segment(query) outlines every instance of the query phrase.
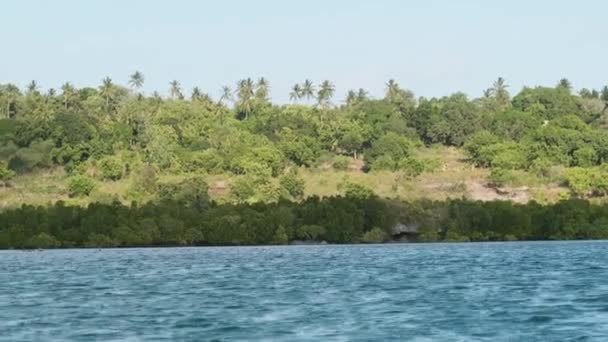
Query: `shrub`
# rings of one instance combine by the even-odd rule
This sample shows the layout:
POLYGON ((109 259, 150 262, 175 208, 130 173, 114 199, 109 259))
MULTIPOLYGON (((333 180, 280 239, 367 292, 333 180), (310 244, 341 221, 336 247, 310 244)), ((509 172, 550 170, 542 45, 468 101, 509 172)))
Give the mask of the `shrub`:
POLYGON ((361 199, 366 199, 374 196, 374 192, 370 189, 365 186, 347 181, 346 181, 338 186, 343 190, 345 197, 349 197, 361 199))
POLYGON ((118 158, 112 157, 105 157, 98 162, 99 169, 102 179, 107 180, 118 180, 122 178, 124 169, 122 163, 118 158))
POLYGON ((278 244, 287 244, 288 242, 288 236, 284 227, 282 226, 281 226, 277 228, 273 237, 273 243, 278 244))
POLYGON ((209 173, 214 174, 218 174, 222 172, 225 168, 225 164, 224 160, 220 155, 218 151, 214 149, 206 149, 208 150, 191 152, 186 159, 184 165, 186 171, 196 171, 203 170, 209 173))
POLYGON ((513 177, 512 173, 508 170, 503 169, 499 168, 496 168, 492 169, 488 179, 491 186, 497 187, 501 187, 505 186, 510 183, 513 179, 513 177))
POLYGON ((32 237, 25 243, 25 248, 40 248, 44 249, 55 248, 60 247, 60 242, 56 238, 51 235, 45 233, 41 233, 32 237))
POLYGON ((397 167, 397 162, 389 155, 384 155, 379 157, 372 162, 371 167, 374 170, 389 170, 394 171, 397 167))
POLYGON ((427 162, 413 157, 409 157, 402 159, 399 163, 399 169, 404 170, 407 175, 415 177, 421 174, 427 170, 427 162))
POLYGON ((68 182, 68 192, 71 197, 84 196, 88 196, 92 192, 96 185, 93 179, 89 178, 88 176, 80 175, 69 177, 68 182))
POLYGON ((7 163, 4 161, 0 161, 0 182, 6 182, 10 180, 15 177, 15 172, 9 169, 7 163))
POLYGON ((253 176, 243 176, 235 180, 231 185, 231 195, 236 201, 241 202, 245 202, 255 196, 256 190, 256 186, 258 182, 253 176))
POLYGON ((322 237, 326 232, 325 228, 321 226, 315 225, 303 225, 296 229, 295 235, 297 239, 306 240, 317 241, 322 238, 322 237))
POLYGON ((388 235, 385 231, 380 228, 376 227, 373 228, 373 229, 369 231, 364 233, 361 238, 361 242, 368 243, 381 243, 386 241, 388 236, 388 235))
POLYGON ((304 179, 299 176, 295 170, 293 170, 288 173, 280 178, 280 183, 281 189, 285 192, 290 196, 296 199, 299 199, 303 197, 305 188, 305 183, 304 179))
POLYGON ((343 171, 348 170, 351 160, 349 157, 343 156, 338 156, 334 158, 333 163, 332 165, 334 169, 343 171))
POLYGON ((184 206, 197 208, 199 210, 207 207, 209 201, 208 192, 208 186, 204 179, 199 176, 187 178, 179 182, 168 182, 159 184, 158 191, 158 196, 163 200, 174 201, 184 206))
POLYGON ((144 165, 141 169, 131 175, 131 186, 132 190, 138 192, 151 193, 155 193, 157 190, 157 181, 155 169, 150 165, 144 165))

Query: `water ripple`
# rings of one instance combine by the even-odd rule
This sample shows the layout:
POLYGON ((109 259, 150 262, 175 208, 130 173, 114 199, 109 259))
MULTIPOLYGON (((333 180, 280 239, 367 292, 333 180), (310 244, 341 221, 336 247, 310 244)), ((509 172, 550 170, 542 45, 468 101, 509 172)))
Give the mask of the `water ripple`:
POLYGON ((0 341, 88 341, 93 340, 116 341, 252 341, 555 341, 607 341, 608 334, 608 242, 535 243, 438 244, 420 245, 260 247, 75 250, 62 250, 39 252, 0 251, 0 341))

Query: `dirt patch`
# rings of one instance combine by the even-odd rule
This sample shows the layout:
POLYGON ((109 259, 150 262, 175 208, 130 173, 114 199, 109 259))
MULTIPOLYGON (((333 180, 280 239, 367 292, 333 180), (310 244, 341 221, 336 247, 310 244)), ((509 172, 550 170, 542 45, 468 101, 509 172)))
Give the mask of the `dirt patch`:
POLYGON ((512 201, 518 203, 527 203, 530 199, 531 195, 528 187, 512 188, 504 187, 506 188, 496 188, 490 187, 482 181, 473 181, 469 180, 466 184, 467 191, 471 199, 483 201, 496 201, 494 200, 512 201))

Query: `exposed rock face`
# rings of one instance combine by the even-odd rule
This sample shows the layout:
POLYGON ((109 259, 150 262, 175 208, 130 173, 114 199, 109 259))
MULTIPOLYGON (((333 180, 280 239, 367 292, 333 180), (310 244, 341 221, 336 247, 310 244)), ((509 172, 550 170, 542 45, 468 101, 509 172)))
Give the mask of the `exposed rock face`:
POLYGON ((397 224, 393 227, 391 232, 393 236, 410 235, 417 235, 418 233, 419 225, 414 223, 410 224, 397 223, 397 224))

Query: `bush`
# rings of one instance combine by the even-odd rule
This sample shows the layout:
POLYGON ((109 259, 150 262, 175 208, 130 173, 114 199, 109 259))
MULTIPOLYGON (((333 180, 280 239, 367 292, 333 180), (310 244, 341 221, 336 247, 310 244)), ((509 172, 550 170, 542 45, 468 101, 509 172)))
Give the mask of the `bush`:
POLYGON ((349 166, 350 166, 351 158, 344 156, 338 156, 334 158, 333 163, 332 165, 334 169, 343 171, 348 170, 349 166))
POLYGON ((287 244, 288 242, 288 236, 284 227, 282 226, 280 226, 275 232, 275 233, 273 237, 273 243, 276 244, 287 244))
POLYGON ((296 238, 302 240, 319 241, 326 232, 325 228, 321 226, 315 225, 304 225, 298 228, 297 227, 295 234, 296 238))
POLYGON ((300 199, 303 197, 305 188, 305 183, 304 179, 299 176, 295 170, 293 170, 288 173, 280 178, 280 185, 282 190, 295 199, 300 199))
POLYGON ((77 175, 69 178, 68 181, 68 192, 71 197, 88 196, 92 192, 96 185, 93 179, 83 175, 77 175))
POLYGON ((157 181, 155 169, 150 165, 144 165, 141 169, 131 175, 131 187, 133 191, 154 194, 157 190, 157 181))
POLYGON ((343 191, 345 196, 355 198, 362 199, 366 199, 374 196, 374 191, 362 185, 354 183, 346 181, 338 186, 343 191))
POLYGON ((388 234, 383 230, 377 227, 374 227, 373 229, 367 232, 365 232, 361 238, 361 242, 368 243, 381 243, 386 241, 388 237, 388 234))
POLYGON ((122 163, 118 158, 112 157, 105 157, 98 162, 99 169, 102 179, 107 180, 118 180, 122 178, 124 169, 122 163))
POLYGON ((399 162, 399 169, 403 170, 406 174, 410 176, 415 177, 421 174, 427 170, 427 168, 431 168, 430 162, 425 161, 412 157, 408 157, 403 159, 399 162))
POLYGON ((391 156, 387 155, 383 155, 374 160, 371 164, 371 169, 376 170, 388 170, 393 171, 397 169, 398 165, 397 163, 391 156))
POLYGON ((45 233, 41 233, 37 235, 30 238, 25 244, 25 248, 38 248, 45 249, 56 248, 61 246, 60 242, 53 236, 45 233))
POLYGON ((255 196, 256 192, 256 187, 259 182, 256 177, 250 176, 242 176, 235 180, 230 186, 231 190, 231 196, 238 202, 246 202, 255 196))
POLYGON ((194 172, 198 171, 203 170, 211 174, 219 174, 226 168, 224 160, 220 155, 218 151, 214 149, 206 149, 208 150, 191 152, 186 159, 184 163, 185 170, 190 172, 194 172))
POLYGON ((503 169, 499 168, 495 168, 493 169, 492 169, 488 179, 491 186, 497 187, 501 187, 505 186, 511 182, 512 182, 513 178, 513 177, 512 173, 508 170, 503 169))
POLYGON ((206 208, 209 202, 208 191, 208 185, 203 178, 199 176, 187 178, 179 182, 168 182, 159 184, 158 191, 158 195, 160 199, 168 201, 174 201, 183 206, 196 208, 200 210, 206 208))
POLYGON ((0 182, 6 182, 14 178, 15 174, 15 172, 9 169, 7 163, 4 161, 0 161, 0 182))

